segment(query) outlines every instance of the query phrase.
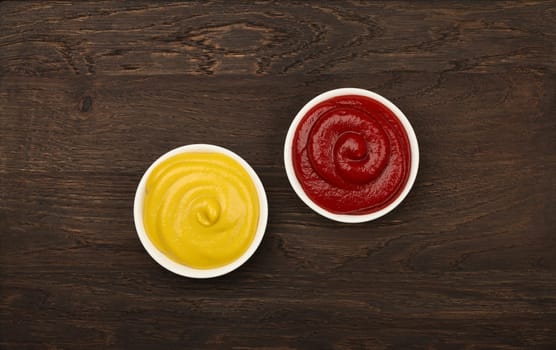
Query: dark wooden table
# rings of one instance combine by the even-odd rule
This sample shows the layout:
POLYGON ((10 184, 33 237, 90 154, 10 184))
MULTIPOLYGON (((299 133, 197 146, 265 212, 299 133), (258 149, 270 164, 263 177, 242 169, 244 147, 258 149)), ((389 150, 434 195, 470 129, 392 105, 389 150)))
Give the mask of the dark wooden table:
POLYGON ((0 289, 0 348, 5 349, 194 349, 198 348, 245 349, 401 349, 428 348, 556 349, 556 5, 555 1, 458 3, 364 2, 305 4, 295 2, 127 3, 110 1, 95 3, 40 2, 0 3, 0 289), (353 225, 336 223, 320 217, 302 203, 289 186, 282 161, 283 140, 291 120, 304 103, 324 90, 348 86, 370 89, 390 98, 405 112, 414 127, 421 146, 421 166, 414 189, 398 209, 375 222, 353 225), (225 146, 245 157, 260 175, 269 196, 270 220, 262 246, 247 264, 227 276, 210 280, 193 280, 176 276, 157 265, 142 248, 132 222, 132 202, 139 177, 156 157, 174 147, 199 142, 225 146))

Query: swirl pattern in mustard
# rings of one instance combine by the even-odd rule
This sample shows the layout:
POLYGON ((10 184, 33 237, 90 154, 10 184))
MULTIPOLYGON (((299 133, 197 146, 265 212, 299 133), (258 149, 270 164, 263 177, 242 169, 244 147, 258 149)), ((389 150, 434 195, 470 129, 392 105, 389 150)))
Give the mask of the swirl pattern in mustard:
POLYGON ((179 154, 164 160, 154 168, 147 179, 143 213, 143 221, 146 232, 153 244, 163 253, 176 262, 196 269, 208 269, 222 267, 236 260, 248 249, 256 234, 260 212, 258 195, 256 187, 247 171, 234 159, 224 154, 212 152, 192 152, 179 154))

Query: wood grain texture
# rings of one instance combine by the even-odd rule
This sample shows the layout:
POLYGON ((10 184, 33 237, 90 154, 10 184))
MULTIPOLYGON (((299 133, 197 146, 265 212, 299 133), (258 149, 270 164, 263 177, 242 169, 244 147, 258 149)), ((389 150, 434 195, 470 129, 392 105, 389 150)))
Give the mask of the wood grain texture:
POLYGON ((35 2, 2 2, 0 8, 0 347, 4 349, 168 349, 172 348, 271 349, 477 349, 556 349, 556 21, 555 1, 470 3, 442 2, 331 2, 308 4, 296 2, 203 2, 171 3, 106 1, 97 3, 35 2), (289 123, 302 105, 321 91, 344 86, 367 88, 388 97, 407 114, 420 141, 421 165, 414 189, 397 210, 375 222, 353 225, 330 222, 308 209, 289 187, 282 161, 282 146, 289 123), (181 278, 162 269, 144 252, 133 228, 132 201, 139 178, 155 157, 177 146, 198 142, 215 143, 236 151, 257 170, 269 195, 270 219, 260 250, 241 269, 221 278, 203 281, 181 278))

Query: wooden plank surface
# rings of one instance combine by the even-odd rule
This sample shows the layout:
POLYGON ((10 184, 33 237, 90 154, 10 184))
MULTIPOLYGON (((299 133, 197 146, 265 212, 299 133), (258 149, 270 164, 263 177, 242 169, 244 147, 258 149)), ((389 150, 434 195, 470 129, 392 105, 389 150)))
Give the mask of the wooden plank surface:
POLYGON ((555 1, 466 3, 448 2, 327 2, 307 4, 295 2, 200 2, 174 3, 2 2, 0 8, 0 347, 4 349, 162 349, 179 348, 294 349, 382 349, 441 348, 556 349, 556 5, 555 1), (334 223, 314 214, 296 196, 288 184, 282 160, 283 141, 291 119, 306 101, 325 90, 347 86, 366 88, 388 97, 404 111, 415 128, 421 147, 421 165, 414 189, 398 209, 375 222, 353 225, 334 223), (261 248, 241 269, 221 278, 203 281, 181 278, 159 267, 144 251, 134 231, 131 209, 135 188, 143 172, 157 156, 176 146, 201 142, 223 145, 242 155, 260 175, 269 196, 270 220, 261 248))

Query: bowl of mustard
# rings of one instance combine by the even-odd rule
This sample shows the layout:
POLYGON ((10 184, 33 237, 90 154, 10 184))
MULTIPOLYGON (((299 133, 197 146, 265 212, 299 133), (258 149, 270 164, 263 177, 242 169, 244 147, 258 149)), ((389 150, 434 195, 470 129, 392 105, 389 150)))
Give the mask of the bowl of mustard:
POLYGON ((182 276, 194 278, 210 278, 220 276, 235 270, 251 257, 261 242, 266 228, 268 215, 268 204, 264 188, 258 176, 248 163, 232 151, 218 146, 206 144, 191 144, 174 149, 159 157, 147 170, 139 182, 134 201, 134 221, 139 238, 146 251, 155 261, 168 270, 182 276))

